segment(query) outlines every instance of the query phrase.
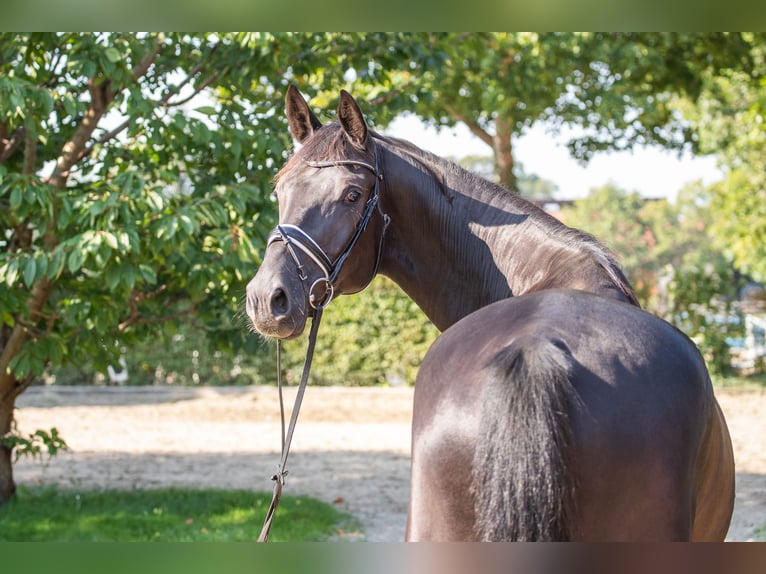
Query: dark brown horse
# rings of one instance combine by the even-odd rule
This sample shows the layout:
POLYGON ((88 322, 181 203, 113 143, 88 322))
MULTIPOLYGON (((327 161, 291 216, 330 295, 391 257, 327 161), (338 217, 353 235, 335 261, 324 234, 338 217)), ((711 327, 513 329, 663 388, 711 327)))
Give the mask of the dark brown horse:
POLYGON ((730 438, 701 355, 690 340, 667 323, 641 310, 627 280, 606 250, 593 237, 567 227, 523 199, 413 145, 371 132, 354 98, 342 91, 337 123, 322 126, 295 88, 289 89, 286 101, 291 134, 302 145, 276 177, 280 224, 272 236, 261 267, 247 288, 247 312, 255 328, 264 335, 287 339, 300 335, 313 308, 325 306, 334 295, 362 290, 378 271, 396 281, 444 332, 426 356, 416 383, 413 415, 411 496, 407 540, 723 540, 733 508, 734 470, 730 438))

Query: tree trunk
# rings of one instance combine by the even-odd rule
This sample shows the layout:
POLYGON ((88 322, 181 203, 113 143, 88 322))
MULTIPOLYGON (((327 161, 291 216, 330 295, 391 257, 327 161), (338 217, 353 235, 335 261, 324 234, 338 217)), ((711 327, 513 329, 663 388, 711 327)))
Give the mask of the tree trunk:
POLYGON ((514 172, 514 162, 511 139, 512 135, 512 127, 510 123, 497 117, 495 121, 495 134, 492 138, 492 146, 495 162, 495 166, 499 183, 508 189, 514 192, 518 192, 516 178, 514 172))
MULTIPOLYGON (((4 445, 0 444, 0 506, 6 503, 15 493, 16 487, 13 477, 12 456, 12 449, 4 445)), ((11 432, 15 400, 15 396, 12 395, 4 400, 0 400, 0 438, 11 432)))

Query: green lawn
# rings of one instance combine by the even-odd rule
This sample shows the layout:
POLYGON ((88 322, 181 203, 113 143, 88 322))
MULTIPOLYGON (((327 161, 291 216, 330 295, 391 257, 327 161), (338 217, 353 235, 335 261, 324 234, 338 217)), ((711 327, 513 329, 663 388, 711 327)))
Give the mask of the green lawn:
MULTIPOLYGON (((271 497, 270 493, 229 490, 164 489, 124 491, 94 491, 20 487, 15 497, 0 509, 0 541, 121 542, 177 542, 181 541, 252 542, 257 540, 271 497)), ((330 505, 311 498, 284 496, 281 501, 272 526, 269 541, 315 541, 326 540, 341 532, 348 532, 356 527, 353 520, 330 505)))

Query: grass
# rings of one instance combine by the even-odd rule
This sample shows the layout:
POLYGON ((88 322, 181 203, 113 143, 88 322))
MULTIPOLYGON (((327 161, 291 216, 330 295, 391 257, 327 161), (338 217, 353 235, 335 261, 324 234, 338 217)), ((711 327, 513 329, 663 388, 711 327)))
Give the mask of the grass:
MULTIPOLYGON (((35 488, 19 487, 16 497, 0 508, 0 541, 77 542, 237 542, 252 542, 257 540, 271 499, 271 494, 236 490, 159 489, 124 491, 67 490, 53 487, 35 488)), ((273 523, 269 541, 324 541, 338 533, 356 527, 351 517, 325 503, 311 498, 283 496, 273 523)))

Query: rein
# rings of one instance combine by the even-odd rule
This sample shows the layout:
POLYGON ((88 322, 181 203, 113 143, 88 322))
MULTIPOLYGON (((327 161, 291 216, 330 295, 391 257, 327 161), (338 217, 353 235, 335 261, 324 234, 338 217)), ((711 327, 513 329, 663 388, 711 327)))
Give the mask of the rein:
POLYGON ((281 440, 282 452, 276 473, 270 478, 275 482, 272 499, 260 534, 257 542, 267 542, 273 519, 281 497, 282 491, 288 471, 286 465, 293 435, 309 376, 319 326, 323 309, 319 307, 313 316, 309 338, 306 357, 287 432, 285 434, 285 416, 281 376, 281 341, 278 341, 277 352, 277 382, 280 408, 281 426, 281 440))
POLYGON ((379 269, 383 245, 390 218, 379 206, 379 184, 383 177, 378 168, 378 157, 375 153, 375 166, 365 162, 353 160, 344 160, 321 162, 306 161, 309 166, 319 168, 342 166, 359 166, 370 170, 375 175, 375 184, 366 205, 360 221, 350 241, 334 262, 311 236, 297 226, 289 224, 278 225, 268 236, 267 247, 278 241, 283 241, 296 266, 300 280, 306 285, 308 276, 299 256, 298 250, 309 257, 322 271, 324 275, 312 283, 308 288, 308 304, 314 309, 304 365, 287 432, 285 432, 285 415, 283 399, 281 375, 281 340, 277 343, 277 383, 280 405, 282 454, 276 473, 271 478, 275 482, 272 499, 258 541, 266 543, 275 513, 279 503, 287 474, 286 464, 293 435, 308 380, 320 322, 323 310, 334 298, 335 284, 347 259, 366 228, 376 208, 383 218, 383 229, 378 247, 374 269, 369 282, 373 280, 379 269), (317 297, 314 291, 319 283, 324 283, 325 291, 321 298, 317 297))

